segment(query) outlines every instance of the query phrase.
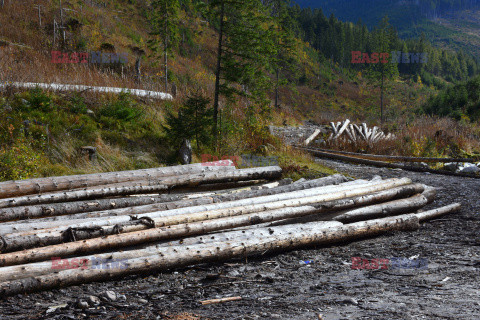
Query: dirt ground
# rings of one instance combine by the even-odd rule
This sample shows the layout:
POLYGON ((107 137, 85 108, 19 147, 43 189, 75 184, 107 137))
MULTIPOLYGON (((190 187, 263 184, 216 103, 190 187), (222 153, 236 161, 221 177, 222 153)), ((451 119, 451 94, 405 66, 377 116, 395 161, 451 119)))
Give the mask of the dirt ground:
POLYGON ((182 320, 205 319, 473 319, 480 320, 480 180, 366 167, 323 160, 318 161, 359 178, 370 178, 374 175, 385 177, 404 177, 440 188, 434 207, 456 202, 464 204, 461 212, 428 222, 415 232, 397 232, 374 238, 324 247, 318 247, 253 258, 234 260, 215 265, 200 265, 169 272, 140 276, 130 276, 120 280, 82 285, 39 293, 4 298, 0 303, 0 319, 173 319, 182 320), (428 261, 428 269, 352 270, 352 257, 371 259, 409 258, 414 256, 428 261), (242 300, 202 306, 198 301, 240 295, 242 300), (103 298, 106 291, 113 291, 114 298, 103 298), (79 303, 91 299, 89 306, 79 303), (96 297, 102 298, 95 304, 96 297))

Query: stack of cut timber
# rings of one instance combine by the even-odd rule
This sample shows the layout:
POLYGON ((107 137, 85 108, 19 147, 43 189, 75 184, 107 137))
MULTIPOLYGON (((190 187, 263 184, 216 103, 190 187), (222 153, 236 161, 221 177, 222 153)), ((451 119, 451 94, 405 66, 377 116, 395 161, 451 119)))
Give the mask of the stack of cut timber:
POLYGON ((336 140, 343 136, 344 137, 353 143, 357 144, 360 140, 371 144, 375 143, 381 140, 389 140, 395 137, 390 133, 386 135, 379 128, 375 126, 371 129, 364 123, 360 124, 362 125, 351 124, 349 119, 345 120, 345 121, 336 123, 332 122, 330 124, 332 132, 328 140, 336 140), (345 137, 344 132, 346 135, 345 137))
POLYGON ((270 251, 280 251, 315 244, 327 244, 380 234, 393 230, 416 230, 420 222, 460 209, 458 204, 423 212, 418 211, 435 200, 435 189, 421 184, 414 184, 408 178, 360 180, 350 181, 340 174, 314 180, 293 183, 287 180, 265 183, 280 177, 280 167, 266 167, 239 170, 232 166, 214 166, 192 165, 134 171, 4 182, 0 184, 1 205, 0 214, 0 294, 10 295, 113 278, 150 271, 160 271, 187 265, 222 260, 270 251), (216 187, 206 192, 189 192, 185 187, 214 182, 216 187), (157 194, 175 187, 183 187, 184 193, 170 194, 157 194), (252 186, 238 185, 239 181, 255 182, 252 186))

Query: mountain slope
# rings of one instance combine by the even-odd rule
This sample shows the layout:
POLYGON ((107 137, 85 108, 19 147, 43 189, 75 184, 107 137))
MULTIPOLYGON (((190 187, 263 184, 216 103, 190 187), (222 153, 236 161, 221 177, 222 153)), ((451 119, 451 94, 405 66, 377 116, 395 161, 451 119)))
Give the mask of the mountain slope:
POLYGON ((298 0, 295 2, 304 7, 321 8, 326 15, 334 14, 338 18, 342 20, 356 22, 360 20, 370 28, 377 25, 383 16, 387 15, 391 23, 398 29, 400 36, 407 38, 418 37, 423 33, 436 45, 445 48, 456 50, 461 49, 480 58, 480 1, 475 0, 467 1, 459 0, 453 1, 439 0, 435 1, 413 0, 396 1, 368 0, 364 1, 350 0, 333 1, 329 0, 318 1, 298 0))

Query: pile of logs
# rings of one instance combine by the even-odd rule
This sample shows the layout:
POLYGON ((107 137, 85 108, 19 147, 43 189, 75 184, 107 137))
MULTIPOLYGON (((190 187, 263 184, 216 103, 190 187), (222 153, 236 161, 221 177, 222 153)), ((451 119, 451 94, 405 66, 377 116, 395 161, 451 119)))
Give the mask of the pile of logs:
POLYGON ((289 250, 312 244, 322 245, 381 234, 393 230, 416 230, 421 222, 459 209, 459 204, 422 212, 418 210, 435 200, 435 189, 421 184, 415 184, 408 178, 360 180, 351 181, 342 175, 335 175, 319 179, 294 183, 290 180, 270 181, 280 178, 281 169, 277 167, 238 169, 223 162, 131 171, 2 182, 0 186, 0 273, 0 293, 4 296, 95 281, 101 281, 132 274, 165 270, 187 265, 223 260, 271 251, 289 250))
POLYGON ((369 143, 367 144, 372 144, 377 142, 381 140, 389 140, 395 137, 390 133, 386 135, 376 126, 371 129, 367 127, 366 123, 362 123, 361 125, 351 124, 350 120, 344 120, 346 121, 336 123, 332 122, 330 124, 332 131, 332 133, 328 139, 329 141, 338 139, 343 136, 356 145, 360 140, 369 143))

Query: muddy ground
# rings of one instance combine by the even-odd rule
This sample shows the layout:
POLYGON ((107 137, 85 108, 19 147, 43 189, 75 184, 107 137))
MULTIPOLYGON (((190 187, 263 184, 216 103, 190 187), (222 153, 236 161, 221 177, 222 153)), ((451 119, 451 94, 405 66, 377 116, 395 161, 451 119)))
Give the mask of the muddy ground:
POLYGON ((7 319, 303 319, 480 319, 480 180, 366 167, 323 160, 318 161, 359 178, 369 178, 376 174, 385 177, 409 177, 416 182, 426 183, 440 189, 434 207, 460 201, 463 205, 462 211, 424 224, 416 232, 397 232, 374 238, 324 247, 318 247, 272 255, 266 253, 261 257, 230 261, 216 265, 200 265, 164 273, 129 277, 114 281, 82 285, 51 291, 5 298, 0 303, 0 319, 7 319), (352 270, 351 257, 361 257, 366 259, 383 258, 409 258, 415 256, 428 260, 428 269, 352 270), (203 306, 198 301, 240 295, 243 300, 203 306), (106 297, 106 291, 113 291, 106 297))

